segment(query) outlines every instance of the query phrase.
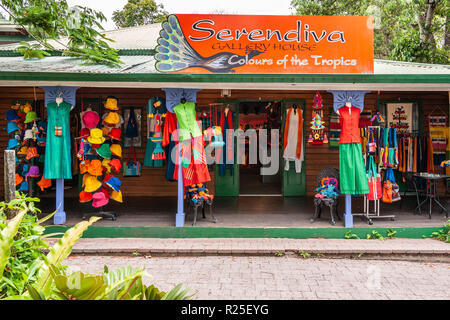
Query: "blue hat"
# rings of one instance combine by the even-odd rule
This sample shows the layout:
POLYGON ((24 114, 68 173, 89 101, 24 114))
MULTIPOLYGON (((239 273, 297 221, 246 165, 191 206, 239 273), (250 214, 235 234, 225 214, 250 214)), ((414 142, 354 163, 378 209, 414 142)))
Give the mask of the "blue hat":
POLYGON ((7 125, 7 131, 9 135, 10 133, 21 129, 18 127, 16 122, 8 122, 7 125))
POLYGON ((22 168, 22 176, 24 176, 28 173, 29 169, 29 165, 28 164, 24 164, 22 168))
POLYGON ((19 191, 28 191, 28 183, 27 181, 23 181, 20 186, 19 191))
POLYGON ((19 144, 19 141, 16 139, 10 139, 8 143, 8 145, 7 150, 11 150, 16 148, 19 144))
POLYGON ((110 178, 105 182, 106 184, 117 192, 121 191, 120 190, 121 185, 121 181, 116 177, 114 177, 114 176, 110 178))
POLYGON ((20 119, 20 116, 18 116, 17 111, 18 110, 12 109, 10 110, 8 110, 6 114, 6 120, 9 121, 14 121, 20 119))

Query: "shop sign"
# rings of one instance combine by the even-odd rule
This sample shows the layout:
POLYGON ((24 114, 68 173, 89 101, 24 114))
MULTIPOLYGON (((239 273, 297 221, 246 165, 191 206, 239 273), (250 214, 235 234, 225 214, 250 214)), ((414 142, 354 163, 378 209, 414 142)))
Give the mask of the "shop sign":
POLYGON ((361 16, 284 16, 232 15, 178 14, 169 16, 162 26, 156 49, 156 68, 159 72, 196 73, 330 73, 362 74, 373 73, 373 17, 361 16))

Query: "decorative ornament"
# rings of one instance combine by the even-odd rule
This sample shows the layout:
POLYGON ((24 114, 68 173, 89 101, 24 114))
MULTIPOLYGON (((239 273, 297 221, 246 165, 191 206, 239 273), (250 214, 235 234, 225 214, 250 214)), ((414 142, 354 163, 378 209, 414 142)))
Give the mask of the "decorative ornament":
POLYGON ((317 91, 314 97, 312 116, 312 119, 310 129, 312 130, 307 142, 313 145, 321 145, 325 143, 328 143, 328 139, 324 131, 325 128, 323 118, 323 108, 322 99, 320 93, 317 91))

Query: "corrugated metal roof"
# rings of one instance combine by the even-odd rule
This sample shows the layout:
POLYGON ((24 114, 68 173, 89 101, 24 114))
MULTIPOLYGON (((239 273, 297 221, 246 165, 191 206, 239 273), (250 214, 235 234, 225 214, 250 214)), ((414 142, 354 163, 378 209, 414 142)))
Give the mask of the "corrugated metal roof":
POLYGON ((375 59, 374 62, 374 73, 377 74, 450 74, 450 65, 429 64, 421 63, 404 62, 400 61, 383 60, 375 59))

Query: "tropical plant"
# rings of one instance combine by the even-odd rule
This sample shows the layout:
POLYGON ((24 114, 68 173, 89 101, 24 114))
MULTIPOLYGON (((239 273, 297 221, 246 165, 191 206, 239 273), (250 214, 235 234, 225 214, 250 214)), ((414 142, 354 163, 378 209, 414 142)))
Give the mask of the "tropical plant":
POLYGON ((393 229, 388 229, 387 232, 387 237, 390 239, 395 238, 397 233, 397 231, 393 229))
POLYGON ((431 235, 432 238, 436 238, 447 243, 450 243, 450 220, 448 220, 446 225, 444 225, 444 229, 440 229, 436 232, 433 232, 431 235))
POLYGON ((52 51, 56 51, 66 56, 79 57, 86 63, 103 64, 117 66, 122 63, 118 56, 118 51, 109 46, 108 41, 112 41, 101 32, 103 28, 101 23, 107 19, 103 14, 87 7, 77 6, 69 7, 67 0, 1 0, 0 6, 14 23, 22 27, 34 41, 33 43, 21 42, 17 50, 26 58, 42 58, 52 51))
POLYGON ((360 239, 359 236, 353 233, 352 234, 352 230, 349 230, 345 233, 344 238, 347 239, 360 239))
POLYGON ((366 235, 366 239, 372 239, 385 240, 385 236, 384 238, 378 231, 374 230, 372 230, 372 232, 366 235))
MULTIPOLYGON (((6 204, 0 202, 0 278, 1 298, 9 300, 108 300, 182 300, 191 298, 192 294, 188 293, 189 289, 182 289, 182 284, 178 285, 168 292, 162 292, 152 285, 146 287, 142 282, 142 277, 148 274, 141 268, 124 267, 110 272, 106 266, 102 275, 91 275, 80 272, 66 273, 67 267, 62 265, 63 260, 70 255, 73 245, 77 242, 88 227, 100 219, 99 217, 91 217, 89 221, 83 221, 66 231, 62 237, 51 247, 44 241, 42 222, 54 215, 50 215, 38 221, 35 214, 40 211, 33 204, 40 199, 27 197, 17 192, 17 198, 6 204), (13 219, 6 219, 6 210, 17 212, 13 219), (43 249, 48 249, 48 254, 44 254, 43 249)), ((45 237, 56 235, 52 234, 45 237)))

